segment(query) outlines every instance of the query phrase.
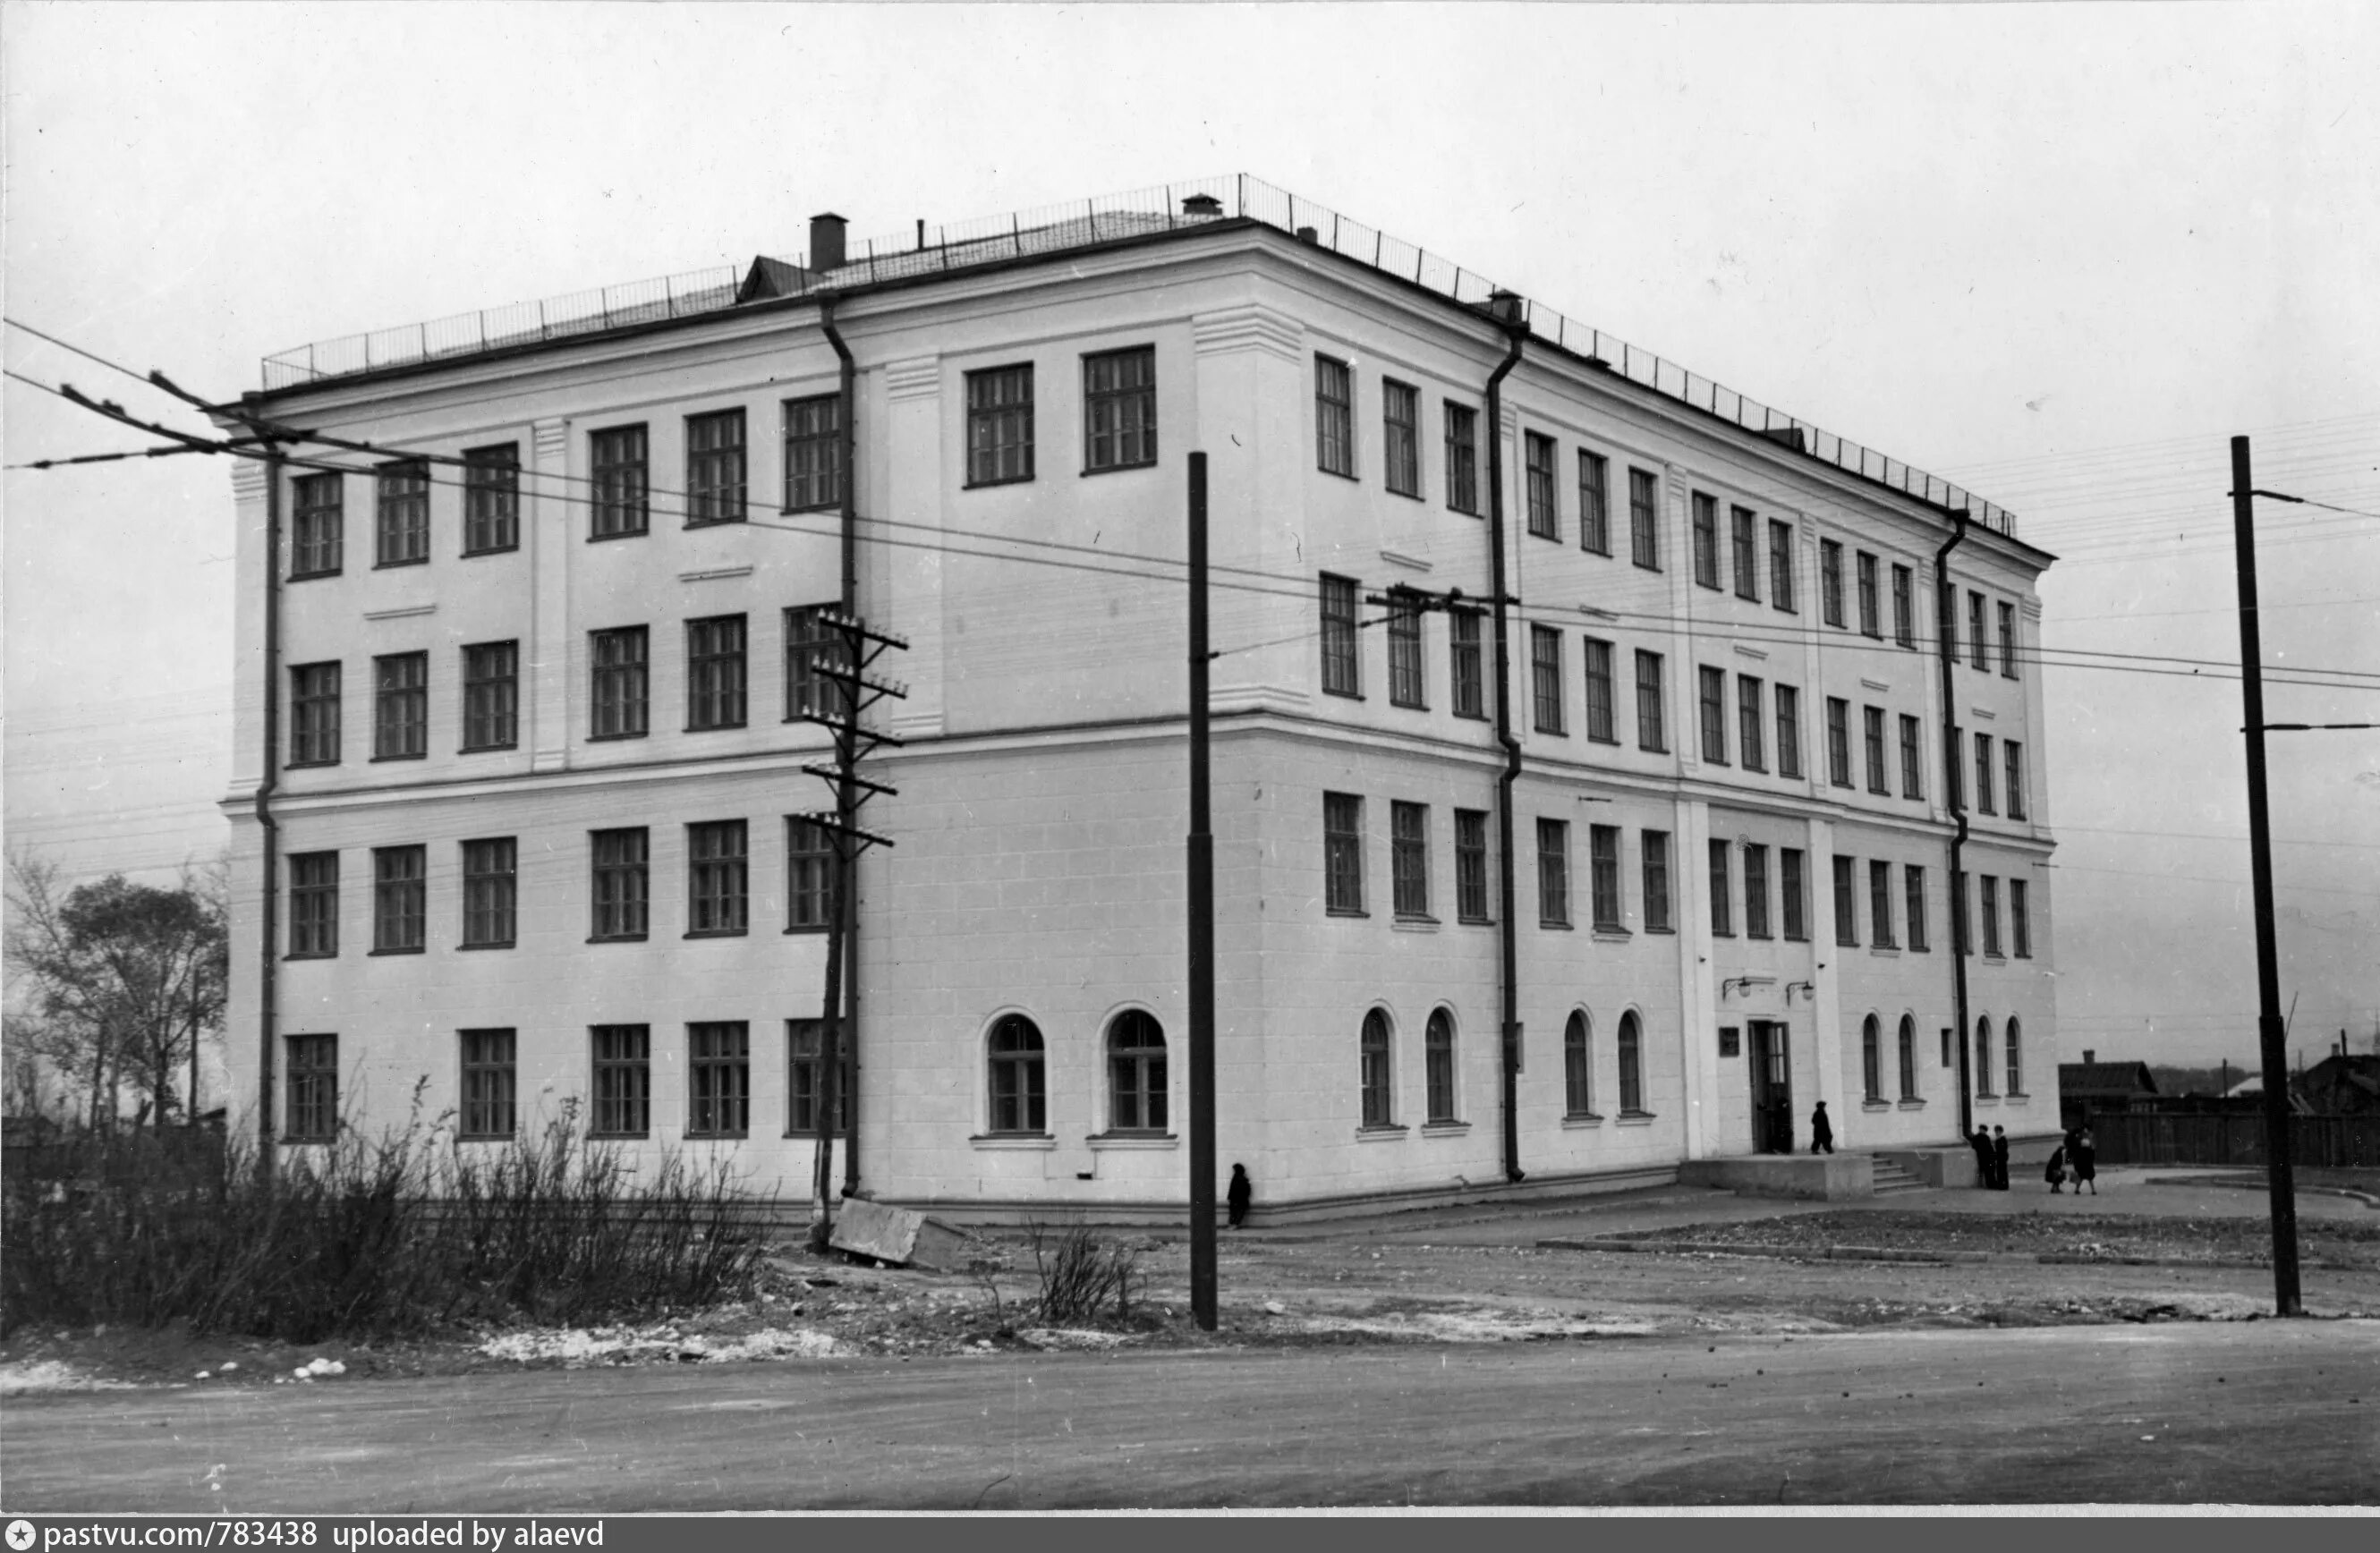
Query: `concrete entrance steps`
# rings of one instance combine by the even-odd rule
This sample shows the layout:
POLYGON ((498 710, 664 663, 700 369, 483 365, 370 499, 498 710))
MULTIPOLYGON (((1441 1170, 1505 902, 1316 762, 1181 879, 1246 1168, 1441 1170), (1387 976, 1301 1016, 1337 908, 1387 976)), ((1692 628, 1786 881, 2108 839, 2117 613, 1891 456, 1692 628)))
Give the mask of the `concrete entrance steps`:
POLYGON ((1873 1155, 1873 1192, 1878 1195, 1924 1190, 1927 1185, 1919 1176, 1892 1156, 1879 1153, 1873 1155))

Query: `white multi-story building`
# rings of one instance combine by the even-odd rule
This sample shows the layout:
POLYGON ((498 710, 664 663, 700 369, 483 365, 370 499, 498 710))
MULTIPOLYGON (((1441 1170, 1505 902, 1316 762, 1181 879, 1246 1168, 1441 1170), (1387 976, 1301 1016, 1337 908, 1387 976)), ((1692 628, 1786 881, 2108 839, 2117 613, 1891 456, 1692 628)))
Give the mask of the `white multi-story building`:
POLYGON ((234 1048, 266 1136, 300 1150, 341 1125, 376 1134, 421 1100, 469 1147, 568 1119, 638 1156, 727 1152, 758 1187, 808 1190, 826 938, 824 837, 793 818, 823 808, 817 612, 841 597, 847 530, 858 615, 908 643, 878 667, 908 691, 869 715, 889 734, 863 823, 894 842, 859 863, 856 1052, 858 1183, 887 1200, 989 1213, 1055 1202, 1178 1212, 1187 1195, 1184 1120, 1185 455, 1203 450, 1211 476, 1219 1141, 1272 1208, 1665 1179, 1686 1163, 1805 1147, 1818 1100, 1846 1152, 1956 1146, 1962 1111, 2023 1137, 2058 1118, 2035 581, 2047 561, 1998 509, 1249 179, 1227 179, 846 252, 840 217, 815 220, 808 259, 363 337, 274 358, 247 412, 315 436, 240 469, 234 1048), (1953 844, 1973 934, 1954 954, 1953 844))

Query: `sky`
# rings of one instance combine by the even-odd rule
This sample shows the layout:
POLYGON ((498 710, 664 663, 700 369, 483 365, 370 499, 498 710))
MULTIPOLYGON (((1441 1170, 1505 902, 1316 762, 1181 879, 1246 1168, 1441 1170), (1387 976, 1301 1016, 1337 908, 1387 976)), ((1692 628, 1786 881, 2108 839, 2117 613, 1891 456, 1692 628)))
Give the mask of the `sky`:
MULTIPOLYGON (((2046 646, 2153 661, 2045 670, 2059 1013, 2066 1052, 2185 1063, 2252 1058, 2256 1005, 2239 685, 2215 676, 2238 661, 2227 439, 2252 435, 2256 486, 2339 506, 2258 503, 2266 667, 2363 673, 2361 683, 2268 686, 2269 722, 2380 722, 2380 7, 2366 6, 1210 6, 50 5, 0 6, 6 316, 209 395, 259 387, 260 358, 310 341, 802 249, 808 214, 832 208, 866 236, 1234 171, 1264 176, 1779 408, 1965 485, 2016 512, 2021 536, 2061 557, 2042 580, 2046 646)), ((232 610, 230 475, 217 459, 187 457, 6 474, 0 535, 6 835, 82 880, 117 870, 158 879, 225 841, 232 610)), ((2313 1062, 2343 1027, 2358 1050, 2380 1049, 2380 732, 2272 734, 2271 791, 2283 982, 2294 1049, 2313 1062)), ((0 402, 7 463, 142 446, 142 439, 12 380, 0 402)), ((153 390, 9 328, 7 368, 201 429, 153 390)))

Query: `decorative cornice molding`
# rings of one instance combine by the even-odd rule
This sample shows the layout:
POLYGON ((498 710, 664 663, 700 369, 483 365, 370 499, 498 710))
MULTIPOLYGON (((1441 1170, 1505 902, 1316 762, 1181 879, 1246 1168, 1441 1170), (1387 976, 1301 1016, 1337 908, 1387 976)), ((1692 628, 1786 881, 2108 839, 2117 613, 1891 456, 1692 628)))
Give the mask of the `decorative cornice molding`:
POLYGON ((1303 689, 1257 684, 1215 686, 1210 691, 1210 712, 1220 714, 1268 711, 1300 712, 1310 705, 1310 697, 1303 689))
POLYGON ((1978 719, 1984 721, 1997 721, 1997 715, 1995 711, 1980 706, 1972 706, 1970 714, 1978 719))
POLYGON ((735 578, 751 575, 755 569, 752 563, 739 564, 699 569, 678 573, 678 580, 682 582, 693 582, 735 578))
POLYGON ((365 612, 363 618, 369 621, 376 621, 431 615, 436 613, 438 606, 434 601, 365 612))
POLYGON ((1738 655, 1757 660, 1766 661, 1770 655, 1766 649, 1750 647, 1740 643, 1732 644, 1732 651, 1738 655))
POLYGON ((1864 687, 1881 693, 1888 693, 1891 687, 1888 682, 1864 677, 1859 682, 1864 687))
POLYGON ((565 418, 534 421, 532 428, 533 455, 540 467, 561 463, 566 455, 569 423, 565 418))
POLYGON ((941 388, 940 357, 929 356, 891 363, 883 370, 888 398, 895 403, 939 397, 941 388))
POLYGON ((1432 562, 1383 548, 1379 552, 1382 560, 1393 565, 1426 573, 1434 569, 1432 562))
POLYGON ((249 458, 234 459, 230 473, 232 487, 236 501, 244 502, 262 499, 267 490, 268 466, 264 461, 249 458))
POLYGON ((1302 359, 1304 329, 1298 320, 1261 304, 1252 303, 1193 316, 1191 322, 1195 353, 1208 355, 1261 352, 1293 363, 1302 359))

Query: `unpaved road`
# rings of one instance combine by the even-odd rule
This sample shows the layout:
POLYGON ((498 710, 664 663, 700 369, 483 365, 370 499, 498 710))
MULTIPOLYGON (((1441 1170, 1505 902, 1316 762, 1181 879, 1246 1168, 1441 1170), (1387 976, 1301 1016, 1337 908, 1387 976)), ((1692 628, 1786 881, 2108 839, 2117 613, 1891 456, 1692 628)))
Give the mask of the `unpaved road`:
POLYGON ((0 1418, 6 1511, 440 1512, 1464 1504, 1879 1504, 2091 1502, 2380 1503, 2380 1322, 2257 1322, 1658 1338, 1520 1343, 835 1360, 722 1366, 540 1371, 266 1389, 193 1388, 18 1398, 0 1418))

